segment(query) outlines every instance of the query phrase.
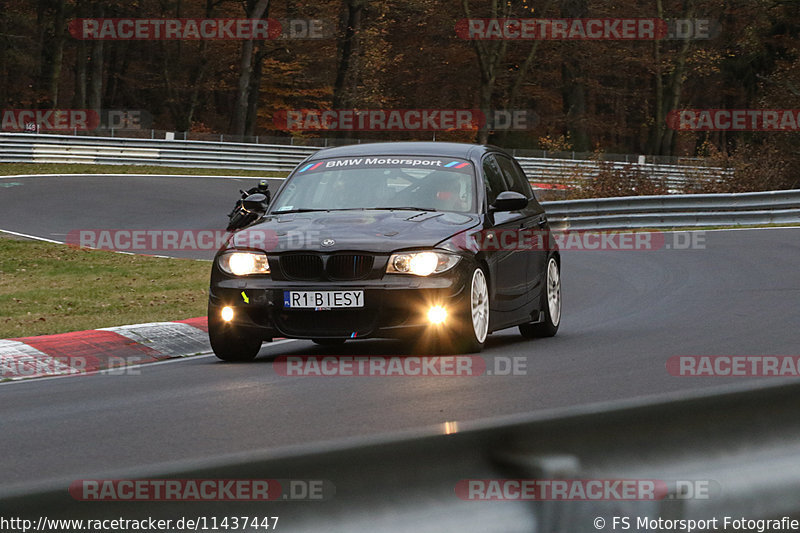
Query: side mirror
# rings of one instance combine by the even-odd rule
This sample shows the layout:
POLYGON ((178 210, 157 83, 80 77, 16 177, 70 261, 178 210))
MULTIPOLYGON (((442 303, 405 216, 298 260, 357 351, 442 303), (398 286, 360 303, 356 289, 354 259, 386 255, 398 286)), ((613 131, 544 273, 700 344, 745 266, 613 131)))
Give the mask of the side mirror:
POLYGON ((266 195, 258 193, 248 196, 242 200, 242 208, 248 212, 261 218, 267 212, 268 200, 266 195))
POLYGON ((507 211, 518 211, 526 208, 530 200, 522 194, 514 191, 502 191, 497 197, 494 203, 490 207, 490 211, 502 212, 507 211))

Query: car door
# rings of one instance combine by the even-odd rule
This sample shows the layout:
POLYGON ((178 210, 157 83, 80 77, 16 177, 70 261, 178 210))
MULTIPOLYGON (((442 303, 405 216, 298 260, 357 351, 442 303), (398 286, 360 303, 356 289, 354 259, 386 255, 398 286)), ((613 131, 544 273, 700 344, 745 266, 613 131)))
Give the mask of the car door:
POLYGON ((543 233, 548 224, 544 210, 535 198, 527 178, 518 163, 511 158, 498 153, 497 160, 507 184, 510 190, 521 193, 529 199, 528 205, 525 210, 521 211, 520 229, 521 235, 520 242, 533 245, 525 248, 526 262, 526 301, 531 301, 538 295, 545 278, 545 268, 548 256, 549 236, 543 233))
POLYGON ((494 290, 494 297, 491 303, 493 314, 493 326, 498 327, 513 322, 518 311, 526 303, 527 265, 527 254, 516 245, 515 235, 525 222, 526 216, 523 212, 490 212, 489 208, 500 193, 510 189, 494 154, 489 154, 483 158, 482 167, 486 190, 487 212, 487 224, 482 241, 486 256, 491 269, 490 282, 494 290))

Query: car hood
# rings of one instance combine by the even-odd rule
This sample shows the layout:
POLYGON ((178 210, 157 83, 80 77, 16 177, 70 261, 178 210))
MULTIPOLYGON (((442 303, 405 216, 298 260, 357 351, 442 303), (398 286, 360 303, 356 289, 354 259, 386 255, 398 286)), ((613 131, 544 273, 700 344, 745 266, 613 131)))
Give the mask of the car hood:
POLYGON ((302 251, 331 252, 349 250, 368 251, 378 253, 388 253, 396 250, 419 247, 431 247, 456 234, 474 227, 481 222, 477 215, 446 212, 365 210, 294 213, 271 215, 255 225, 232 234, 227 242, 228 247, 264 249, 269 252, 302 251))

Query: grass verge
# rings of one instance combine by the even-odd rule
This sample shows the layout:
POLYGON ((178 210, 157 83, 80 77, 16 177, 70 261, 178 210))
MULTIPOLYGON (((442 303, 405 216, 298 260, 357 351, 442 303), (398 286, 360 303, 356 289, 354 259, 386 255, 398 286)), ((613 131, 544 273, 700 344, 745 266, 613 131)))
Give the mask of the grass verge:
POLYGON ((255 177, 286 177, 289 172, 248 170, 244 169, 196 168, 191 168, 145 165, 99 165, 95 164, 17 163, 5 163, 0 166, 0 175, 4 176, 15 175, 40 174, 158 174, 232 176, 255 177))
POLYGON ((59 333, 138 323, 177 320, 205 315, 210 266, 208 262, 126 255, 105 251, 98 251, 14 238, 0 234, 0 339, 59 333))

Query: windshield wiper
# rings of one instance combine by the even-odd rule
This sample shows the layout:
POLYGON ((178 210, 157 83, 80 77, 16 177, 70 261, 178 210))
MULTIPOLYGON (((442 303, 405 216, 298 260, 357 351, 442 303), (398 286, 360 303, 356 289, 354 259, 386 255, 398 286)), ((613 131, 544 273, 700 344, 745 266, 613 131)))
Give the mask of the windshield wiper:
POLYGON ((296 208, 298 209, 282 210, 277 210, 271 213, 271 215, 278 215, 294 213, 315 212, 325 212, 341 210, 342 209, 334 209, 312 208, 296 208))
POLYGON ((437 212, 438 210, 434 208, 412 207, 376 207, 369 209, 376 210, 395 210, 414 211, 433 212, 437 212))
POLYGON ((320 208, 301 208, 279 211, 275 211, 269 214, 273 216, 295 213, 316 212, 350 211, 381 210, 394 210, 411 211, 432 212, 436 212, 439 210, 432 208, 404 207, 354 207, 350 208, 330 208, 326 209, 320 208))

